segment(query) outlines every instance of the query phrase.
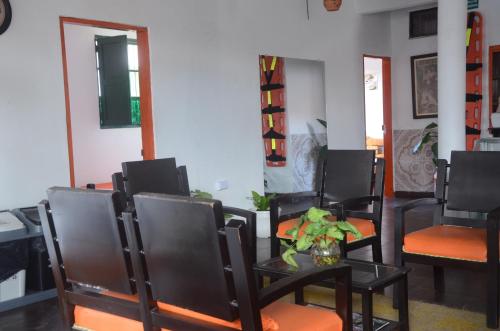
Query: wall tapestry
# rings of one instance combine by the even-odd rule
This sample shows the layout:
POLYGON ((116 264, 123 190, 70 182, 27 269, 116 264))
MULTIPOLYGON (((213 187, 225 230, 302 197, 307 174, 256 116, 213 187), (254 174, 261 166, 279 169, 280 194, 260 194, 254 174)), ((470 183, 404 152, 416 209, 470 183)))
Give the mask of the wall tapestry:
POLYGON ((273 56, 260 56, 260 78, 261 100, 261 111, 263 135, 267 167, 282 167, 286 166, 286 137, 285 114, 285 87, 284 58, 273 56))
POLYGON ((411 57, 412 88, 413 104, 413 119, 438 117, 438 100, 437 81, 438 77, 437 64, 437 53, 433 53, 411 57))
POLYGON ((467 48, 466 77, 466 147, 468 151, 472 151, 477 140, 480 139, 481 129, 482 91, 482 67, 483 50, 482 39, 483 35, 482 22, 482 17, 480 13, 471 11, 468 15, 466 44, 467 48))

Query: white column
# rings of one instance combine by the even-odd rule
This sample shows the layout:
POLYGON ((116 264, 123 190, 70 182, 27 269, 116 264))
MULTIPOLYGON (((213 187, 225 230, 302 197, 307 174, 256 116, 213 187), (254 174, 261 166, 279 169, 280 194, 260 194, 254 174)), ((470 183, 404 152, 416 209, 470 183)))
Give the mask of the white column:
POLYGON ((465 104, 466 82, 466 44, 467 4, 467 0, 438 0, 438 7, 438 126, 439 158, 450 159, 450 154, 452 150, 465 150, 466 145, 465 130, 465 104))

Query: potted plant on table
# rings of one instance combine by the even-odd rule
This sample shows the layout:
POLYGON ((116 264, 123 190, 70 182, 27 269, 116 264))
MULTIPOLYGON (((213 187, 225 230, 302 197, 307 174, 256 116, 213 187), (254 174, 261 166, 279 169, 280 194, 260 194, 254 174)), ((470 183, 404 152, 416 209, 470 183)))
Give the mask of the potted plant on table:
POLYGON ((283 260, 290 265, 297 268, 298 266, 294 258, 298 251, 304 251, 311 250, 311 255, 315 264, 319 266, 330 265, 337 263, 340 258, 340 251, 339 242, 342 241, 347 233, 352 233, 359 240, 362 236, 355 226, 346 221, 332 220, 332 214, 328 211, 313 207, 311 207, 306 214, 301 216, 299 223, 293 228, 287 231, 287 234, 291 236, 291 240, 281 240, 281 242, 287 249, 282 255, 283 260))
POLYGON ((262 238, 270 238, 270 200, 275 197, 275 194, 267 195, 269 196, 262 195, 252 190, 252 199, 256 214, 257 214, 257 237, 262 238))

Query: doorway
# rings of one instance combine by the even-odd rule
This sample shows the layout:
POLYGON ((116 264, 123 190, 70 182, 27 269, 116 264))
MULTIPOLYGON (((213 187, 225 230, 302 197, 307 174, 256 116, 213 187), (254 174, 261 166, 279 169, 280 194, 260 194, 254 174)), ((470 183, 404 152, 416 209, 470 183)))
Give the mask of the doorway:
POLYGON ((365 135, 366 148, 375 151, 376 157, 385 159, 386 163, 385 186, 385 196, 390 197, 394 196, 393 179, 392 123, 392 105, 391 82, 391 59, 388 57, 382 57, 365 55, 363 59, 364 75, 365 135))
POLYGON ((151 94, 149 44, 147 28, 123 24, 67 17, 60 17, 60 27, 66 110, 67 136, 71 187, 79 187, 89 183, 108 185, 113 172, 121 170, 121 162, 137 159, 155 159, 155 154, 151 94), (112 61, 121 51, 125 52, 120 61, 112 61), (107 67, 105 53, 114 55, 108 56, 107 67), (115 69, 121 63, 121 71, 115 69), (103 80, 103 74, 108 78, 103 80), (110 102, 117 99, 116 103, 110 102), (116 73, 121 72, 121 76, 116 73))

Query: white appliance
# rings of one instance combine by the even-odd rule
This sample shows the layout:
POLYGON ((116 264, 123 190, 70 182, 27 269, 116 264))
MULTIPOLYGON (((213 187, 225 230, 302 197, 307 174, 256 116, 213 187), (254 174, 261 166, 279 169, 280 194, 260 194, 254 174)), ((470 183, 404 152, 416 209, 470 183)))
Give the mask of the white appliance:
MULTIPOLYGON (((21 270, 9 278, 0 283, 0 302, 9 300, 21 297, 25 295, 25 288, 26 270, 21 270)), ((0 237, 7 238, 9 235, 22 233, 26 233, 25 225, 16 217, 11 212, 0 212, 0 237)))

